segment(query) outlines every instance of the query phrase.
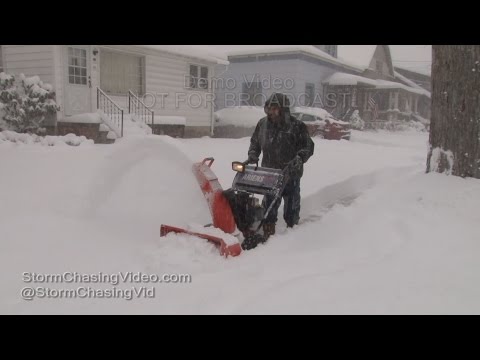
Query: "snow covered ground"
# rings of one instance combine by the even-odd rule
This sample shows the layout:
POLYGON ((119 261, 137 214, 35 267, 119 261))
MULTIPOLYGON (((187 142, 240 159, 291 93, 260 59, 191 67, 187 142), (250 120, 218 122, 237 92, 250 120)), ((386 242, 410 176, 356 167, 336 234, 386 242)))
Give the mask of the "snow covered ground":
POLYGON ((277 233, 268 243, 234 258, 221 258, 213 245, 195 237, 172 235, 159 238, 159 224, 199 226, 211 222, 206 202, 190 170, 192 163, 210 156, 215 158, 212 168, 225 188, 229 187, 234 175, 230 168, 231 160, 245 160, 250 139, 174 139, 163 136, 131 136, 118 140, 115 145, 48 146, 0 141, 0 313, 14 314, 112 314, 449 314, 480 313, 480 266, 478 261, 480 232, 480 181, 434 174, 424 174, 428 135, 424 133, 353 132, 352 141, 330 141, 315 139, 315 154, 307 164, 302 182, 302 226, 287 230, 280 215, 277 233), (130 273, 153 277, 167 275, 187 276, 187 281, 166 283, 123 281, 114 275, 130 273), (21 293, 25 287, 37 289, 37 298, 22 300, 21 293), (45 278, 45 274, 66 274, 62 284, 45 278), (65 291, 81 288, 75 299, 65 291), (134 288, 142 294, 138 298, 130 291, 134 288))

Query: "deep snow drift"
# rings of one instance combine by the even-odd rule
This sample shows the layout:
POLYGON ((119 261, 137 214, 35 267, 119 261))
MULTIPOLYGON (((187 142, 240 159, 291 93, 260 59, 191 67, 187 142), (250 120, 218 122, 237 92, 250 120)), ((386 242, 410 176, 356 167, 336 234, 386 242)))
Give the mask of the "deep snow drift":
POLYGON ((160 224, 201 226, 211 221, 206 202, 190 170, 192 163, 209 156, 216 158, 212 167, 225 189, 230 185, 234 175, 230 167, 231 161, 245 159, 250 139, 174 139, 163 136, 140 136, 121 139, 114 145, 65 146, 57 147, 0 142, 0 313, 130 313, 186 314, 303 313, 309 314, 408 313, 480 313, 480 268, 478 261, 480 230, 479 223, 480 181, 424 173, 427 150, 427 133, 354 132, 351 141, 329 141, 315 139, 315 154, 307 164, 302 182, 302 225, 288 231, 279 212, 278 234, 267 243, 236 258, 221 258, 215 246, 194 237, 174 235, 159 238, 160 224), (190 281, 182 283, 68 283, 24 282, 23 272, 42 274, 112 274, 138 272, 149 275, 176 274, 190 275, 190 281), (135 298, 60 298, 56 292, 49 298, 21 299, 21 288, 75 289, 81 286, 97 290, 154 289, 154 296, 135 298))

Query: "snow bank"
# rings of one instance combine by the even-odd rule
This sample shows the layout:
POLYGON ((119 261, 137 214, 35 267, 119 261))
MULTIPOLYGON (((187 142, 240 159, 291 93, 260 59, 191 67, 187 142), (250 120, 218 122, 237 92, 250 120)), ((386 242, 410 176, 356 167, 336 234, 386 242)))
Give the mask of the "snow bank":
MULTIPOLYGON (((0 271, 0 313, 19 314, 471 314, 480 314, 480 274, 478 262, 480 231, 480 180, 424 173, 428 135, 423 133, 354 132, 350 142, 332 142, 315 139, 315 155, 307 162, 301 186, 302 194, 301 226, 287 230, 280 210, 277 234, 266 243, 235 258, 223 259, 215 247, 203 239, 182 235, 159 236, 160 224, 194 228, 211 222, 208 206, 191 171, 191 163, 212 155, 216 160, 211 166, 225 189, 233 180, 232 161, 245 159, 250 139, 177 139, 161 136, 127 138, 111 147, 82 147, 73 151, 68 147, 22 147, 1 149, 0 160, 4 171, 0 171, 0 271), (21 280, 24 271, 52 274, 68 271, 88 274, 139 271, 145 274, 190 274, 192 282, 171 284, 121 284, 117 288, 147 287, 155 289, 155 297, 147 299, 95 298, 72 299, 48 298, 25 301, 19 295, 22 288, 29 285, 21 280)), ((113 288, 111 284, 37 284, 30 285, 58 288, 89 286, 104 290, 113 288)))
POLYGON ((255 127, 260 119, 266 116, 263 107, 249 106, 240 106, 236 107, 225 108, 215 112, 215 122, 216 126, 223 126, 250 127, 255 127))
POLYGON ((22 134, 11 131, 2 131, 0 134, 0 143, 12 143, 29 145, 52 146, 68 145, 72 146, 89 145, 94 144, 94 141, 83 136, 78 136, 73 134, 69 134, 62 136, 45 136, 45 137, 34 135, 26 134, 22 134))
MULTIPOLYGON (((230 126, 250 128, 256 126, 259 120, 266 116, 263 107, 251 106, 239 106, 235 107, 225 108, 216 112, 215 113, 215 122, 216 126, 230 126)), ((320 108, 304 107, 291 107, 291 113, 303 113, 315 116, 323 120, 327 120, 333 123, 339 123, 337 124, 347 125, 348 123, 335 119, 328 111, 320 108)))

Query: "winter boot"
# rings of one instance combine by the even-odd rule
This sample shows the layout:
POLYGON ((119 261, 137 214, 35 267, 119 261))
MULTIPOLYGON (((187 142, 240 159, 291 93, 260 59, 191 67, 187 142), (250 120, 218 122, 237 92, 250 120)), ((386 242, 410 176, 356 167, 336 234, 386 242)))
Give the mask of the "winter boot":
POLYGON ((275 223, 267 223, 263 224, 263 230, 265 239, 268 239, 270 236, 275 234, 275 223))

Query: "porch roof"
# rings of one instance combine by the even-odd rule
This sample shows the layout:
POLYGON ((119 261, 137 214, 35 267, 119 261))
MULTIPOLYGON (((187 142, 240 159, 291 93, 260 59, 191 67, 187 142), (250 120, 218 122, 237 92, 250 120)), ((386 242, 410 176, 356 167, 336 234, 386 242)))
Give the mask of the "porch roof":
POLYGON ((346 73, 336 72, 326 79, 323 83, 334 86, 352 86, 365 85, 370 86, 377 89, 402 89, 408 92, 420 95, 424 95, 430 98, 431 94, 427 90, 416 88, 411 87, 400 83, 389 81, 377 79, 371 79, 356 75, 348 74, 346 73))

